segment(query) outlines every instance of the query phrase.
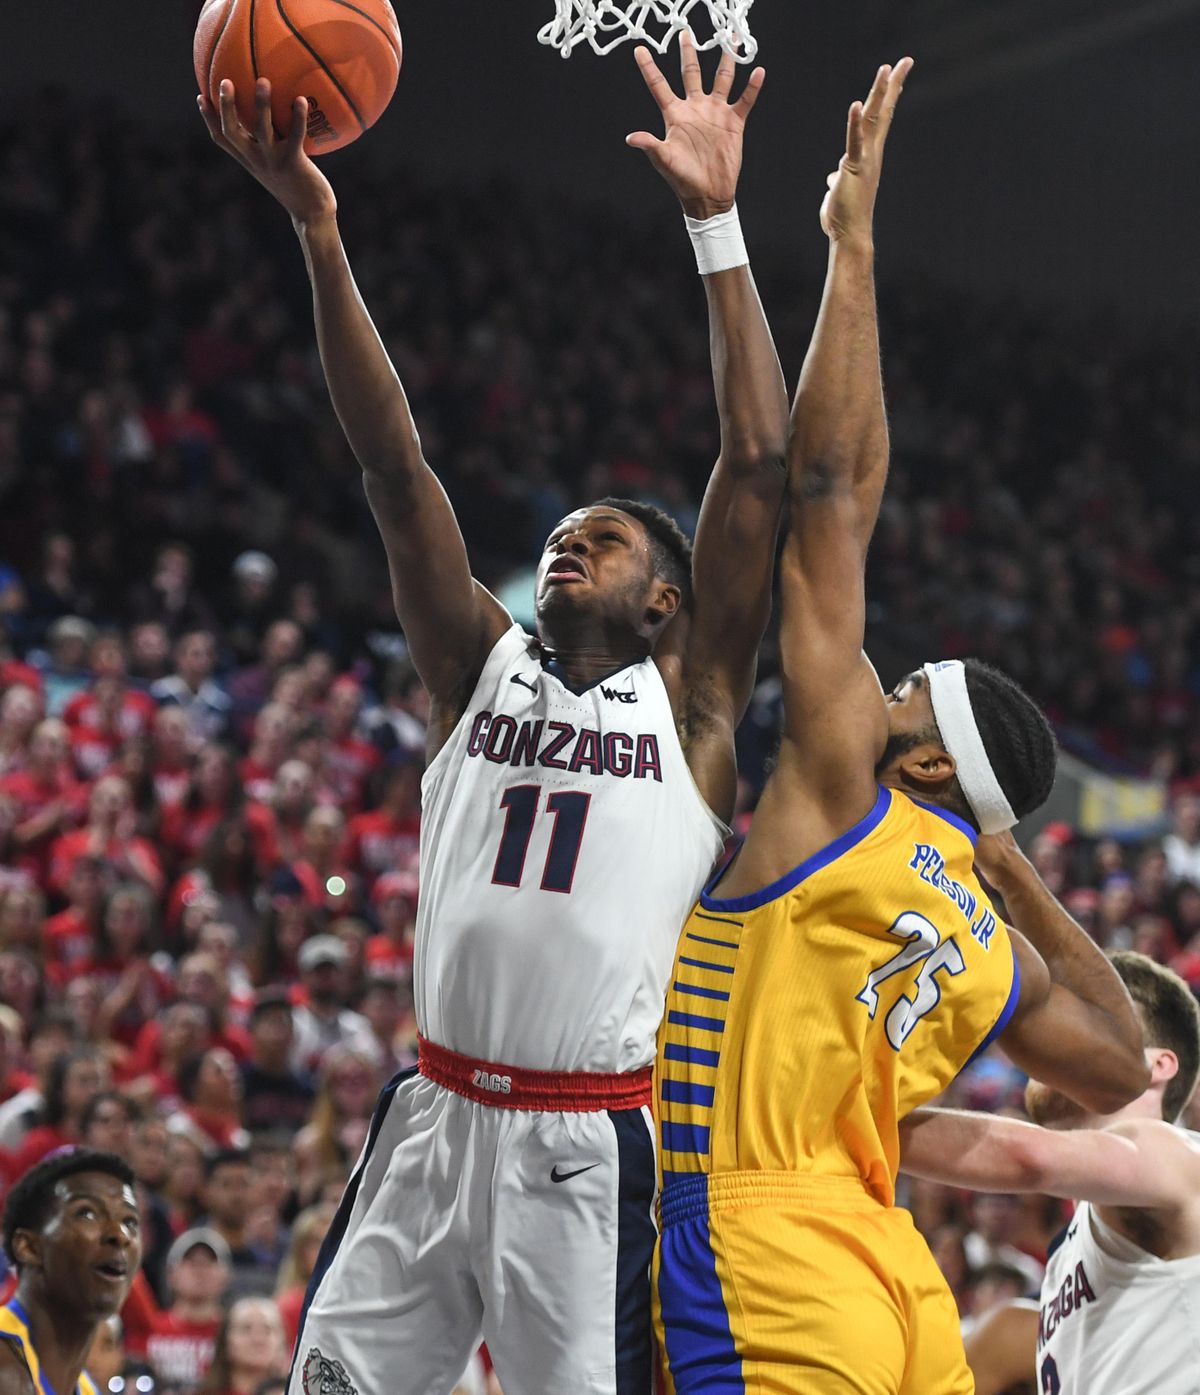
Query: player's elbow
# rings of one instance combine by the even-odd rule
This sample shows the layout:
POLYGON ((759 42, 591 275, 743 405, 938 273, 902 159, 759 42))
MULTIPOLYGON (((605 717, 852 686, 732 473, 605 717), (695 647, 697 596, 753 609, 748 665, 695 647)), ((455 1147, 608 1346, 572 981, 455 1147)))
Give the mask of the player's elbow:
POLYGON ((1106 1114, 1115 1113, 1142 1095, 1150 1085, 1150 1072, 1139 1040, 1137 1047, 1114 1053, 1112 1074, 1098 1091, 1102 1103, 1094 1107, 1094 1112, 1106 1114))

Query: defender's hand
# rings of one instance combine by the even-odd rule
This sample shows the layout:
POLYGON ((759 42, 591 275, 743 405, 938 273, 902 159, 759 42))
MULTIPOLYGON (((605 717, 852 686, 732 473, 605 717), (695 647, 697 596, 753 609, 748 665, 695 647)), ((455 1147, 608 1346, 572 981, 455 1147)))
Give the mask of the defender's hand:
POLYGON ((679 198, 688 216, 705 219, 729 210, 735 203, 745 125, 763 84, 765 73, 761 66, 753 70, 738 101, 728 101, 737 64, 730 54, 723 53, 710 93, 705 93, 698 55, 689 33, 681 30, 680 41, 683 98, 679 98, 645 46, 637 46, 635 56, 645 82, 665 119, 665 140, 643 131, 630 134, 625 141, 631 148, 643 150, 679 198))
POLYGON ((884 147, 898 101, 913 63, 912 58, 904 58, 894 66, 886 65, 880 68, 866 103, 856 101, 849 110, 846 151, 836 170, 828 179, 828 191, 821 209, 821 226, 832 242, 853 242, 869 245, 872 237, 873 212, 881 174, 884 147))
POLYGON ((303 150, 308 114, 307 98, 298 97, 293 105, 291 130, 286 138, 276 138, 271 116, 271 89, 269 79, 258 79, 255 91, 256 121, 253 133, 243 125, 236 110, 234 85, 228 79, 221 82, 219 92, 219 114, 203 94, 198 97, 198 105, 213 141, 239 161, 287 210, 298 228, 336 216, 337 202, 330 183, 303 150))

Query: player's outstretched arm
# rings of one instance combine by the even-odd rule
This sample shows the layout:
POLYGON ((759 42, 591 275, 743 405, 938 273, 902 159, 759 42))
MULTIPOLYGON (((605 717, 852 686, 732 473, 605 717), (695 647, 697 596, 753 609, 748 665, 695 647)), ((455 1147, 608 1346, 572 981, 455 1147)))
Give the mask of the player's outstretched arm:
POLYGON ((788 462, 788 509, 780 575, 781 635, 785 729, 778 770, 798 776, 794 796, 806 789, 835 823, 863 816, 875 795, 873 769, 886 741, 887 721, 876 677, 862 653, 865 624, 865 565, 887 475, 889 444, 882 384, 875 298, 873 217, 886 139, 912 60, 880 68, 866 102, 854 102, 849 111, 845 153, 830 180, 820 219, 830 244, 824 296, 792 410, 788 462))
POLYGON ((1021 1120, 979 1113, 922 1108, 907 1116, 900 1126, 902 1172, 948 1185, 981 1191, 1043 1194, 1108 1206, 1163 1210, 1192 1203, 1200 1186, 1200 1149, 1185 1132, 1157 1119, 1128 1120, 1100 1129, 1051 1130, 1021 1120))
MULTIPOLYGON (((712 363, 721 434, 720 453, 705 495, 694 544, 692 607, 683 654, 670 645, 660 659, 681 719, 689 763, 709 804, 727 816, 732 808, 737 776, 729 757, 733 733, 747 706, 753 686, 758 647, 769 616, 776 536, 783 494, 788 414, 785 384, 770 330, 748 265, 737 265, 703 274, 709 310, 712 363)), ((762 87, 765 71, 755 68, 736 102, 729 100, 737 64, 724 53, 709 93, 705 91, 700 61, 687 31, 680 34, 683 98, 678 96, 645 47, 636 49, 637 63, 665 122, 665 139, 640 131, 626 138, 630 146, 644 151, 679 199, 685 216, 708 224, 697 235, 707 238, 719 235, 710 221, 734 211, 746 122, 762 87)))
POLYGON ((301 243, 313 289, 317 340, 333 405, 363 473, 366 492, 387 552, 396 609, 420 675, 437 704, 449 704, 470 688, 493 642, 510 622, 502 607, 472 579, 463 539, 445 492, 426 462, 404 390, 355 285, 337 226, 337 203, 331 185, 302 148, 307 119, 307 99, 296 99, 290 135, 277 138, 271 121, 270 84, 261 78, 256 87, 256 130, 251 134, 238 119, 233 84, 221 83, 219 112, 203 96, 197 100, 213 141, 242 164, 288 210, 301 243))
POLYGON ((1004 899, 1010 921, 1019 928, 1012 936, 1021 978, 1020 998, 1012 1019, 1001 1038, 1005 1051, 1021 1069, 1097 1114, 1111 1114, 1145 1091, 1149 1083, 1140 1019, 1127 989, 1104 953, 1060 905, 1009 833, 980 836, 976 848, 976 866, 1004 899))

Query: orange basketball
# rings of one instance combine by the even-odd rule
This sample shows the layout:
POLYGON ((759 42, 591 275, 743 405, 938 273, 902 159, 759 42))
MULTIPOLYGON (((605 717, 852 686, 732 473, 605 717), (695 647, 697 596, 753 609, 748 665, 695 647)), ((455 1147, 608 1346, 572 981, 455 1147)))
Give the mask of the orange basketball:
POLYGON ((290 129, 293 100, 302 95, 308 99, 309 111, 305 150, 310 156, 328 153, 351 143, 377 121, 395 92, 403 49, 398 25, 390 0, 227 0, 206 0, 197 23, 193 51, 197 83, 215 107, 219 105, 219 83, 226 78, 235 84, 237 107, 243 124, 253 130, 255 80, 268 77, 272 85, 272 114, 276 131, 282 135, 290 129))

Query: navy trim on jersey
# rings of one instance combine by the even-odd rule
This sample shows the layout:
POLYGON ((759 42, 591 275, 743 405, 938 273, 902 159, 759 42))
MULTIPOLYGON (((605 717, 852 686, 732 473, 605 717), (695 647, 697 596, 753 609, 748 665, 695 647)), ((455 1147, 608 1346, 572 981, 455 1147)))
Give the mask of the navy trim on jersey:
POLYGON ((306 1290, 300 1316, 289 1384, 297 1362, 301 1356, 304 1327, 310 1307, 323 1280, 330 1268, 347 1231, 359 1188, 389 1109, 399 1086, 417 1076, 418 1070, 415 1065, 393 1077, 381 1092, 374 1111, 361 1161, 348 1182, 332 1222, 321 1245, 315 1266, 306 1290))
POLYGON ((832 863, 870 835, 885 817, 891 805, 892 791, 880 785, 873 809, 851 828, 779 879, 758 891, 734 898, 721 899, 710 894, 723 872, 717 874, 705 889, 700 898, 700 904, 709 910, 728 911, 748 911, 761 907, 791 891, 803 881, 832 863))
POLYGON ((641 1109, 607 1111, 616 1136, 618 1168, 617 1251, 615 1297, 615 1347, 616 1395, 645 1395, 653 1378, 654 1362, 651 1311, 651 1288, 650 1271, 656 1237, 653 1209, 656 1180, 653 1137, 641 1109))
POLYGON ((998 1018, 989 1032, 964 1065, 963 1070, 968 1066, 989 1047, 1008 1025, 1014 1013, 1020 998, 1021 977, 1015 948, 1010 939, 1013 961, 1013 977, 1008 996, 998 1018))
POLYGON ((542 659, 541 665, 542 671, 560 682, 568 691, 577 696, 582 696, 602 684, 608 683, 620 674, 637 669, 644 660, 636 664, 627 664, 586 684, 576 686, 569 681, 565 668, 557 658, 542 659))
POLYGON ((976 845, 980 832, 958 815, 943 807, 908 795, 912 802, 948 823, 964 834, 969 840, 973 848, 976 845))

